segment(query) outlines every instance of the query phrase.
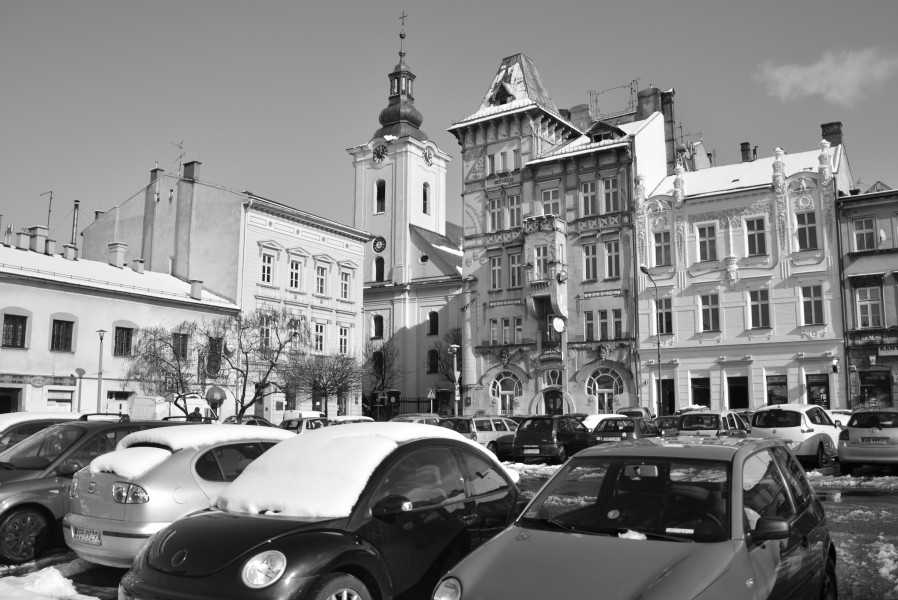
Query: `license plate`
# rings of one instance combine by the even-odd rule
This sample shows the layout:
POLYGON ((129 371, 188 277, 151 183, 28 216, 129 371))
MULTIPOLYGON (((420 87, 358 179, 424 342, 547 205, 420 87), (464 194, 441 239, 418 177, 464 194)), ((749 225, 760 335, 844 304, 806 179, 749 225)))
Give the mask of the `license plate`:
POLYGON ((101 534, 99 530, 83 528, 77 526, 72 528, 72 532, 73 540, 79 542, 91 545, 95 545, 98 546, 102 544, 101 539, 101 534))
POLYGON ((866 444, 886 445, 888 438, 884 437, 861 437, 861 443, 866 444))
POLYGON ((620 438, 607 436, 603 436, 602 438, 601 436, 601 441, 605 441, 610 442, 619 441, 620 438))
POLYGON ((539 454, 539 449, 533 448, 525 448, 523 451, 524 454, 539 454))

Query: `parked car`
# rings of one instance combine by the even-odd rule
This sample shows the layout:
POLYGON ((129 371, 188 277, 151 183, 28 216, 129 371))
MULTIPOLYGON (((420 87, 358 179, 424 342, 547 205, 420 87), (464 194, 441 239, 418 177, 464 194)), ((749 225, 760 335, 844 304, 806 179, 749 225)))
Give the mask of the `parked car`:
MULTIPOLYGON (((442 427, 451 429, 484 446, 495 455, 500 455, 500 438, 514 432, 518 429, 518 424, 512 419, 499 415, 491 415, 477 416, 467 415, 442 418, 438 424, 442 427)), ((506 436, 503 441, 503 447, 508 440, 506 436)))
POLYGON ((515 433, 511 454, 515 461, 548 460, 562 463, 570 456, 590 445, 590 432, 580 419, 570 415, 540 415, 530 417, 522 422, 515 433))
POLYGON ((855 468, 862 465, 885 465, 898 466, 898 408, 871 408, 869 409, 859 409, 853 412, 845 427, 839 434, 838 449, 839 468, 842 475, 853 475, 855 468))
POLYGON ((325 418, 317 417, 309 417, 305 418, 294 418, 283 420, 278 426, 278 428, 288 430, 297 433, 301 433, 304 431, 314 430, 327 426, 328 422, 325 418))
POLYGON ((240 417, 236 415, 231 415, 222 422, 224 424, 237 424, 258 426, 275 427, 272 423, 265 418, 260 416, 248 415, 244 415, 240 417))
POLYGON ((597 425, 605 419, 615 416, 620 416, 613 413, 602 413, 598 414, 592 414, 584 416, 581 420, 586 427, 591 431, 593 431, 597 425))
POLYGON ((638 406, 630 406, 619 409, 615 412, 622 415, 641 417, 648 420, 652 420, 655 416, 648 407, 636 405, 638 406))
POLYGON ((834 410, 824 409, 826 413, 837 427, 841 429, 845 427, 850 417, 851 412, 849 410, 846 416, 844 409, 838 409, 834 410))
POLYGON ((336 425, 343 425, 353 423, 371 423, 375 422, 373 418, 359 415, 337 415, 326 418, 329 426, 336 425))
POLYGON ((9 448, 33 434, 51 425, 67 421, 78 419, 82 413, 45 411, 47 412, 16 412, 0 414, 0 452, 9 448))
POLYGON ((62 521, 65 543, 81 558, 96 563, 119 568, 129 568, 142 544, 154 533, 178 518, 208 508, 218 496, 249 464, 277 442, 294 437, 290 431, 277 428, 250 428, 233 425, 215 424, 153 429, 131 433, 119 442, 116 450, 94 459, 89 465, 75 474, 69 489, 69 512, 62 521))
POLYGON ((744 436, 748 434, 748 427, 741 417, 733 411, 728 409, 718 410, 703 409, 683 412, 679 415, 677 427, 678 435, 716 436, 731 435, 740 435, 744 436))
POLYGON ((752 417, 754 413, 754 410, 748 409, 740 409, 734 411, 743 421, 748 432, 750 433, 751 427, 752 417))
POLYGON ((470 600, 486 598, 595 598, 598 585, 612 586, 614 598, 664 599, 669 598, 754 600, 777 598, 837 598, 836 551, 827 524, 824 507, 814 492, 803 469, 783 441, 771 439, 682 437, 649 439, 595 446, 574 456, 553 475, 512 525, 463 559, 440 579, 431 600, 470 600))
POLYGON ((419 424, 374 423, 325 428, 314 435, 301 435, 279 443, 255 461, 219 497, 216 509, 179 519, 150 538, 120 582, 118 597, 124 599, 170 597, 173 589, 182 598, 317 599, 428 598, 441 574, 463 556, 510 524, 522 507, 516 473, 507 470, 484 447, 451 430, 419 424))
POLYGON ((663 436, 671 437, 678 435, 678 429, 679 419, 678 415, 665 415, 656 417, 653 421, 661 432, 663 436))
POLYGON ((661 430, 652 422, 640 417, 633 417, 618 415, 604 420, 596 426, 592 433, 591 445, 662 436, 661 430))
POLYGON ((439 414, 435 413, 405 413, 392 418, 390 421, 397 422, 408 422, 429 424, 434 425, 438 425, 441 418, 439 414))
POLYGON ((131 421, 127 418, 112 420, 89 420, 89 415, 83 415, 80 419, 50 426, 36 433, 0 454, 0 556, 0 561, 9 564, 21 564, 37 557, 51 544, 60 540, 60 530, 58 523, 67 511, 67 495, 65 491, 75 473, 97 457, 115 449, 117 443, 128 434, 148 428, 182 426, 178 423, 158 421, 131 421))
POLYGON ((755 437, 777 438, 791 441, 793 453, 814 468, 818 468, 824 465, 826 461, 837 456, 838 438, 840 430, 820 406, 812 404, 782 404, 763 407, 756 410, 752 418, 751 435, 755 437))

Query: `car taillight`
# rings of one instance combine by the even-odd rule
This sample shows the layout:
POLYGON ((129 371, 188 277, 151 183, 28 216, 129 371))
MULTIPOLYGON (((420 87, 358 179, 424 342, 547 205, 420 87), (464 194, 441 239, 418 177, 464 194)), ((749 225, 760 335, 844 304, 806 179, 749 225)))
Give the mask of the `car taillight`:
POLYGON ((79 480, 77 476, 74 476, 71 483, 69 486, 69 491, 68 495, 71 499, 74 497, 79 484, 79 480))
POLYGON ((839 441, 849 441, 850 437, 849 436, 849 431, 846 429, 844 429, 840 432, 838 437, 839 441))
POLYGON ((143 488, 134 484, 123 482, 115 482, 113 485, 113 499, 116 503, 133 504, 140 504, 148 502, 149 496, 143 488))

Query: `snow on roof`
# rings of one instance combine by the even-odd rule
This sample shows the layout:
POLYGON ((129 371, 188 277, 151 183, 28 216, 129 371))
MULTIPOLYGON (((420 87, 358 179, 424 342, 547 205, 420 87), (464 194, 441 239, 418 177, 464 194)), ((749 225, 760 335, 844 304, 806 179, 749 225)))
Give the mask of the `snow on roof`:
POLYGON ((121 440, 115 450, 120 450, 142 444, 152 444, 169 448, 172 452, 188 448, 198 448, 231 441, 252 440, 278 441, 297 436, 292 431, 269 427, 263 427, 233 424, 197 424, 147 429, 131 433, 121 440))
POLYGON ((126 294, 156 298, 160 297, 193 304, 211 304, 221 307, 237 310, 237 305, 204 289, 199 301, 190 297, 191 284, 170 275, 146 270, 141 274, 126 266, 120 269, 105 262, 79 259, 70 261, 60 254, 50 255, 0 244, 0 273, 57 283, 64 283, 94 290, 104 290, 126 294))
POLYGON ((82 413, 78 412, 44 411, 26 411, 22 412, 16 412, 0 414, 0 430, 23 422, 50 419, 78 419, 82 413))
POLYGON ((308 432, 276 445, 252 463, 219 497, 216 507, 226 511, 255 514, 262 513, 275 513, 287 516, 313 518, 335 518, 348 516, 375 469, 402 444, 424 438, 443 438, 465 442, 487 454, 484 447, 449 429, 426 424, 382 422, 332 426, 308 432))
POLYGON ((172 451, 156 447, 139 447, 118 450, 101 455, 91 461, 89 468, 90 473, 94 474, 101 473, 113 473, 123 478, 132 479, 139 478, 163 462, 172 455, 172 451))
MULTIPOLYGON (((775 157, 770 156, 751 161, 691 171, 683 173, 684 189, 687 198, 692 197, 754 187, 772 186, 773 164, 775 157)), ((820 149, 792 154, 784 154, 783 159, 785 176, 788 177, 801 172, 818 173, 820 149)), ((650 196, 661 195, 669 195, 673 193, 676 175, 671 175, 662 180, 650 196)), ((841 146, 834 146, 827 149, 835 172, 838 168, 839 163, 835 154, 841 146)))

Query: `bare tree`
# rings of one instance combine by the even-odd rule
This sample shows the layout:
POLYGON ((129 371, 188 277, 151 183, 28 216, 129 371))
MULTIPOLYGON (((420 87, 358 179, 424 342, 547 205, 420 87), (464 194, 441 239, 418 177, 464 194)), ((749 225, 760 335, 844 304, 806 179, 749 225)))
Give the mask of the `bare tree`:
POLYGON ((362 392, 366 397, 370 397, 379 392, 397 388, 402 382, 406 374, 402 367, 398 343, 390 337, 382 340, 369 340, 365 345, 363 357, 364 361, 362 383, 362 392))
POLYGON ((451 384, 455 384, 455 379, 454 366, 460 373, 462 370, 462 356, 460 351, 460 347, 462 342, 462 333, 461 328, 452 328, 444 335, 442 339, 435 342, 431 348, 438 352, 438 372, 447 379, 451 384), (456 352, 455 359, 449 351, 451 345, 459 346, 456 352))
POLYGON ((286 386, 322 399, 325 416, 328 416, 328 399, 335 396, 338 401, 338 414, 346 414, 346 401, 350 394, 359 389, 363 375, 356 358, 348 355, 336 354, 299 354, 292 357, 282 368, 282 380, 286 386))
POLYGON ((187 414, 186 397, 201 394, 204 385, 199 380, 195 355, 190 350, 190 341, 193 337, 197 327, 195 323, 186 321, 174 329, 158 326, 140 328, 135 332, 132 347, 124 377, 128 384, 139 389, 147 395, 171 398, 172 405, 187 414))

